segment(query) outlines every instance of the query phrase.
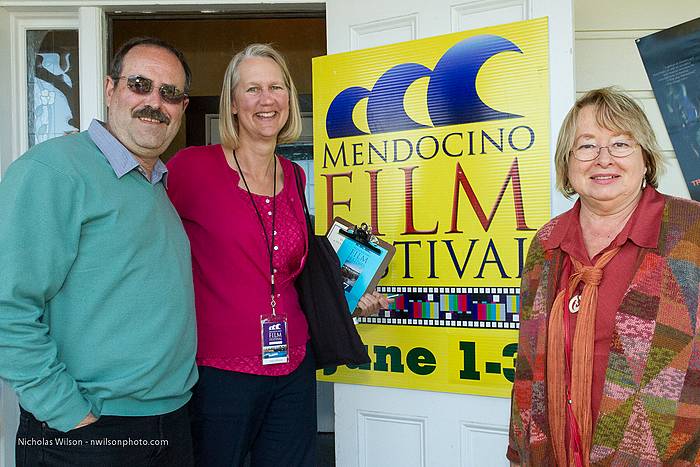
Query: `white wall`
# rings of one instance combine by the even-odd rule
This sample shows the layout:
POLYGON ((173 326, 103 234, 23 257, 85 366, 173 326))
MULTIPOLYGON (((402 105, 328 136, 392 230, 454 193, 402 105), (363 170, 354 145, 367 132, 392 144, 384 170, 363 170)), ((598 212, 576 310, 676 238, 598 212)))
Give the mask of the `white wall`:
MULTIPOLYGON (((0 44, 4 44, 0 48, 0 63, 9 65, 10 61, 11 47, 10 16, 5 9, 0 8, 0 44)), ((10 66, 0 66, 0 96, 7 96, 0 99, 0 115, 10 115, 10 101, 9 96, 12 91, 10 73, 10 66)), ((0 179, 12 159, 9 149, 11 145, 0 143, 0 179)), ((0 126, 0 142, 9 142, 12 137, 12 126, 6 123, 0 126)))
MULTIPOLYGON (((0 379, 0 466, 9 466, 14 465, 14 449, 12 449, 14 436, 17 424, 17 405, 16 398, 10 388, 0 379)), ((0 8, 0 44, 5 45, 0 47, 0 63, 7 65, 0 67, 0 96, 6 96, 0 99, 0 115, 10 115, 10 94, 13 90, 11 85, 10 72, 11 39, 10 34, 10 16, 4 9, 0 8)), ((11 153, 9 144, 0 144, 0 179, 13 157, 11 153)), ((6 119, 0 127, 0 142, 10 142, 12 135, 12 127, 6 119)), ((0 243, 0 248, 4 247, 0 243)))
POLYGON ((14 465, 14 453, 15 435, 17 430, 19 413, 17 399, 14 393, 8 384, 0 380, 0 466, 4 466, 9 467, 14 465))
POLYGON ((668 1, 648 0, 576 0, 574 6, 576 87, 577 97, 588 90, 613 85, 620 87, 636 98, 643 107, 655 131, 664 155, 665 171, 660 178, 660 191, 678 196, 689 197, 687 188, 681 172, 635 43, 636 39, 690 20, 700 16, 700 0, 672 0, 668 1))

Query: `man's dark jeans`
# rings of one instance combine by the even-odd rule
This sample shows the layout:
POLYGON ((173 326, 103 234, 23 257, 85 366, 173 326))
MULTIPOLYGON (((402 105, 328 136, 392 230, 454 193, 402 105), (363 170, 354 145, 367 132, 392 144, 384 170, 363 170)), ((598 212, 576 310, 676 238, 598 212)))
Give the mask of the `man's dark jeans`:
POLYGON ((39 421, 27 411, 21 410, 16 443, 16 467, 161 467, 191 467, 193 463, 192 445, 188 412, 186 406, 168 414, 153 416, 128 417, 124 416, 102 416, 93 424, 66 432, 51 429, 46 423, 39 421))

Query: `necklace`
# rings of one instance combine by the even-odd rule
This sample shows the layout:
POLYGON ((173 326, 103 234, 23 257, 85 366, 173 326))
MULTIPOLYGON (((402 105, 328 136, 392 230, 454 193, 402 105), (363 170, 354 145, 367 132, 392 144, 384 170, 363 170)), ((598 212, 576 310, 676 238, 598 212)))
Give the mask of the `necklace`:
MULTIPOLYGON (((622 218, 621 219, 620 221, 616 223, 614 227, 606 236, 608 238, 612 237, 613 235, 617 235, 622 229, 627 222, 631 217, 634 211, 635 210, 632 210, 622 218)), ((602 234, 598 236, 602 236, 605 234, 602 234)))
POLYGON ((272 214, 271 239, 268 235, 261 215, 258 209, 248 185, 244 174, 237 159, 236 152, 237 151, 233 150, 233 156, 240 176, 244 183, 252 205, 257 216, 265 237, 265 245, 267 249, 269 257, 270 287, 272 315, 276 316, 275 286, 273 261, 274 249, 274 242, 276 218, 276 186, 277 162, 273 153, 273 161, 274 165, 273 174, 273 191, 272 214))
POLYGON ((581 205, 581 209, 579 215, 579 222, 584 233, 588 230, 588 235, 600 239, 611 239, 622 231, 627 222, 632 216, 638 206, 641 195, 634 200, 622 209, 622 211, 629 209, 619 220, 613 218, 617 213, 610 216, 596 215, 595 210, 588 208, 584 210, 584 204, 581 205), (606 226, 614 222, 613 228, 606 233, 597 233, 593 227, 600 225, 606 226), (583 221, 588 220, 588 228, 584 229, 583 221), (596 217, 600 220, 594 223, 596 217), (604 218, 606 220, 601 222, 604 218))

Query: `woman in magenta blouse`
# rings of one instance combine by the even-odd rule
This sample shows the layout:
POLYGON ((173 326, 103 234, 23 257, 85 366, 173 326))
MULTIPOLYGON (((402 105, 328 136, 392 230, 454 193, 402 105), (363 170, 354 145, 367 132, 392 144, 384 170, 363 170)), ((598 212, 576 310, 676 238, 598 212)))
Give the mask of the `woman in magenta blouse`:
MULTIPOLYGON (((308 237, 302 203, 298 193, 293 163, 274 153, 276 145, 296 141, 301 131, 301 118, 296 90, 283 57, 268 45, 252 44, 233 57, 226 71, 220 101, 220 145, 188 148, 177 153, 168 164, 168 189, 172 202, 180 214, 191 243, 198 332, 197 362, 201 373, 191 404, 196 464, 209 467, 242 465, 249 452, 252 466, 311 466, 315 465, 316 407, 315 367, 308 343, 309 338, 306 320, 293 283, 305 265, 308 237)), ((362 315, 370 314, 389 305, 385 296, 373 293, 362 298, 362 315)))

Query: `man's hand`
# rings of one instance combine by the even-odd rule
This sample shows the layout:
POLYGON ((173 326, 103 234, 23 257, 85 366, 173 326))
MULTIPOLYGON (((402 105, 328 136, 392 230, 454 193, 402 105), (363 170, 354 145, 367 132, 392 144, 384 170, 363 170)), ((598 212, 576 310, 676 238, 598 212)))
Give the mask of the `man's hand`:
POLYGON ((85 418, 75 427, 73 428, 76 429, 81 428, 91 424, 97 421, 98 419, 91 413, 93 412, 89 412, 85 418))

